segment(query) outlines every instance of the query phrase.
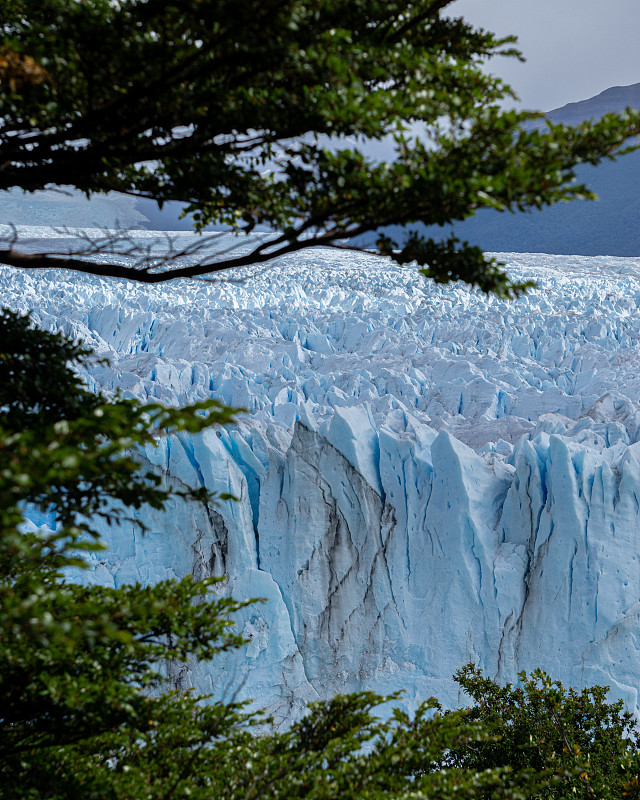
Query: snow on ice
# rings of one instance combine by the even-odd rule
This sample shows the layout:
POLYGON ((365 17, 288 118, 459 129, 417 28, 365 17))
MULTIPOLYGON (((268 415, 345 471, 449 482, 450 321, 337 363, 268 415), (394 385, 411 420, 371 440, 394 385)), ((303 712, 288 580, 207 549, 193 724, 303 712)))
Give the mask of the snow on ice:
POLYGON ((20 311, 33 310, 36 324, 82 338, 112 365, 91 367, 88 386, 177 405, 212 396, 249 411, 234 428, 172 438, 144 456, 171 480, 199 484, 240 498, 212 508, 175 502, 165 515, 146 512, 147 536, 127 525, 104 531, 111 551, 93 564, 89 579, 112 585, 186 575, 226 575, 233 596, 266 598, 237 616, 249 643, 243 652, 173 671, 175 682, 223 695, 235 689, 269 707, 281 722, 300 712, 307 700, 353 689, 404 690, 407 708, 433 694, 452 706, 461 701, 450 676, 470 660, 501 681, 514 680, 518 671, 540 666, 570 685, 606 684, 638 714, 640 697, 640 259, 506 254, 512 275, 537 280, 540 288, 515 301, 498 300, 461 285, 440 287, 425 281, 415 269, 352 253, 315 250, 286 258, 242 281, 183 281, 151 287, 72 274, 0 270, 0 302, 20 311))

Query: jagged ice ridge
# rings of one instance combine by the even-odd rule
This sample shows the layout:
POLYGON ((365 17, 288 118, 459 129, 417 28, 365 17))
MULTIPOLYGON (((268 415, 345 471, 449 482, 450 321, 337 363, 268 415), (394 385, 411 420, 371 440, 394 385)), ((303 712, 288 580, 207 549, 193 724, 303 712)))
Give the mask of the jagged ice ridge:
MULTIPOLYGON (((103 530, 110 547, 81 578, 112 585, 186 575, 226 575, 233 596, 266 598, 238 615, 238 624, 250 641, 242 652, 173 670, 173 680, 221 695, 237 690, 271 709, 281 723, 300 713, 307 700, 356 689, 405 690, 404 703, 409 708, 432 694, 451 706, 460 702, 451 673, 470 660, 501 681, 514 680, 518 671, 539 666, 571 685, 606 684, 637 713, 640 708, 640 259, 506 254, 512 276, 538 280, 539 289, 516 301, 497 300, 462 285, 438 286, 424 280, 413 267, 399 267, 374 257, 314 249, 282 260, 242 281, 183 281, 152 287, 73 274, 0 270, 0 302, 19 311, 33 310, 36 324, 81 338, 112 366, 94 365, 87 374, 88 386, 176 404, 212 396, 249 411, 234 428, 172 437, 144 454, 168 479, 235 494, 240 500, 213 507, 175 502, 164 515, 146 511, 147 536, 128 525, 103 530)), ((33 525, 54 523, 32 513, 33 525)))

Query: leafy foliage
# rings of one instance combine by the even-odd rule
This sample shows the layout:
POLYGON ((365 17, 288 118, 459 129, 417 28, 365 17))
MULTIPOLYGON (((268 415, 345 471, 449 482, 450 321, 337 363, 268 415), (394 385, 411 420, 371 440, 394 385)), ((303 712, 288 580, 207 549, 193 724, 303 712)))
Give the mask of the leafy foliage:
POLYGON ((258 738, 246 734, 238 750, 227 749, 224 754, 231 757, 222 772, 226 777, 219 794, 234 800, 242 798, 316 798, 324 800, 367 798, 430 798, 477 797, 486 791, 496 798, 525 798, 537 784, 537 777, 527 771, 515 772, 508 768, 491 768, 482 770, 440 769, 439 762, 449 749, 483 741, 487 735, 480 726, 466 723, 460 713, 442 715, 434 698, 419 706, 413 717, 395 709, 389 721, 384 721, 375 713, 381 703, 392 699, 366 692, 336 697, 329 701, 310 704, 307 715, 287 731, 258 738))
POLYGON ((4 532, 19 528, 22 518, 22 505, 30 503, 56 519, 57 531, 25 546, 22 535, 14 534, 3 538, 3 547, 13 548, 11 557, 30 559, 31 548, 55 553, 61 541, 58 566, 68 563, 68 542, 80 549, 92 548, 91 539, 96 537, 90 519, 100 516, 109 518, 116 501, 122 515, 122 506, 136 510, 146 503, 160 509, 171 495, 178 494, 205 501, 211 498, 201 489, 174 490, 161 486, 161 478, 151 470, 141 471, 139 462, 131 452, 134 447, 155 446, 158 438, 171 432, 184 430, 195 433, 213 424, 225 424, 233 419, 233 410, 213 400, 207 400, 184 409, 175 409, 118 398, 114 400, 86 391, 77 375, 68 368, 67 361, 84 364, 92 353, 57 334, 50 334, 30 326, 28 317, 21 317, 6 309, 0 312, 0 483, 0 523, 4 532))
MULTIPOLYGON (((511 42, 442 15, 451 0, 324 0, 245 0, 11 0, 4 4, 0 53, 0 187, 33 190, 68 182, 87 193, 115 190, 159 201, 187 201, 199 227, 220 222, 246 232, 263 223, 277 232, 248 252, 159 271, 152 264, 98 263, 80 254, 64 257, 19 252, 11 244, 0 253, 2 263, 20 267, 61 267, 154 282, 257 263, 313 245, 343 247, 345 239, 388 225, 439 224, 464 219, 483 207, 517 211, 589 194, 572 180, 574 165, 614 157, 640 128, 634 112, 571 129, 553 125, 544 133, 519 127, 533 115, 499 110, 510 89, 481 69, 497 53, 519 57, 511 42), (357 148, 364 138, 387 137, 395 143, 395 161, 378 164, 357 148)), ((175 491, 141 468, 134 451, 176 430, 194 432, 233 420, 232 411, 210 400, 182 410, 89 394, 68 363, 84 364, 92 353, 5 310, 0 321, 0 797, 56 800, 104 798, 379 798, 559 796, 574 788, 585 796, 637 796, 637 738, 629 720, 604 702, 603 690, 567 695, 558 684, 525 685, 525 702, 471 671, 462 674, 469 692, 478 692, 481 710, 443 714, 432 699, 410 716, 396 709, 386 722, 373 712, 388 699, 364 692, 312 705, 307 716, 285 732, 255 734, 254 723, 267 721, 237 705, 168 689, 163 673, 168 660, 209 659, 241 642, 228 617, 243 605, 220 594, 213 578, 114 588, 74 585, 68 571, 84 566, 83 554, 102 547, 91 520, 131 514, 146 503, 160 510, 175 491), (27 504, 51 520, 51 527, 28 533, 23 520, 27 504), (488 697, 496 713, 481 705, 488 697)), ((416 261, 435 280, 464 280, 505 296, 524 292, 476 247, 410 236, 402 245, 381 236, 376 251, 401 263, 416 261)), ((214 502, 205 490, 179 490, 197 502, 214 502)))
MULTIPOLYGON (((172 430, 196 430, 232 419, 232 410, 212 401, 179 410, 90 394, 66 362, 85 363, 92 353, 62 337, 32 328, 28 319, 6 310, 0 314, 0 686, 0 794, 4 797, 54 797, 91 796, 82 788, 93 772, 110 774, 108 762, 129 739, 145 735, 178 709, 196 715, 204 730, 238 720, 238 710, 235 706, 200 709, 192 698, 156 692, 162 685, 160 666, 168 659, 208 658, 241 642, 241 637, 229 631, 228 614, 242 605, 227 598, 211 596, 214 580, 166 582, 151 588, 137 585, 116 589, 76 586, 64 579, 65 568, 85 566, 81 553, 103 548, 92 526, 92 519, 148 504, 161 509, 175 491, 162 486, 156 473, 142 472, 131 448, 152 444, 172 430), (24 530, 24 507, 28 504, 52 519, 51 528, 32 533, 24 530), (91 746, 105 736, 112 745, 91 746)), ((203 502, 213 502, 204 492, 184 492, 203 502)))
POLYGON ((636 722, 628 712, 623 712, 622 701, 611 704, 606 702, 607 687, 596 686, 579 692, 571 688, 566 690, 559 681, 553 681, 543 670, 536 670, 529 676, 524 672, 520 673, 520 686, 501 686, 483 676, 472 664, 456 673, 456 680, 475 703, 465 714, 466 718, 479 723, 494 735, 492 739, 469 746, 454 747, 441 762, 443 766, 482 770, 488 767, 509 766, 514 770, 529 769, 555 776, 555 782, 534 796, 542 798, 568 797, 587 798, 640 798, 640 738, 636 722))
MULTIPOLYGON (((262 223, 276 232, 244 255, 228 254, 160 271, 151 263, 132 266, 125 261, 99 265, 80 255, 59 259, 24 253, 9 246, 0 255, 4 263, 20 267, 58 266, 154 282, 268 261, 279 255, 315 245, 345 247, 344 241, 387 225, 445 224, 466 219, 482 207, 514 212, 590 195, 584 185, 573 182, 575 165, 615 157, 640 130, 640 115, 632 110, 573 128, 551 124, 543 131, 522 128, 535 114, 500 110, 501 102, 513 92, 482 68, 496 54, 520 58, 511 38, 502 39, 445 14, 453 0, 245 0, 241 3, 224 0, 10 0, 3 14, 4 43, 0 50, 0 190, 17 186, 29 191, 68 182, 87 193, 115 190, 139 197, 186 202, 199 227, 219 222, 247 232, 262 223), (386 139, 395 153, 390 163, 380 163, 364 154, 364 139, 386 139)), ((505 296, 527 289, 510 281, 497 264, 472 245, 459 247, 413 236, 407 242, 385 241, 374 250, 402 262, 411 257, 436 280, 465 280, 505 296)))

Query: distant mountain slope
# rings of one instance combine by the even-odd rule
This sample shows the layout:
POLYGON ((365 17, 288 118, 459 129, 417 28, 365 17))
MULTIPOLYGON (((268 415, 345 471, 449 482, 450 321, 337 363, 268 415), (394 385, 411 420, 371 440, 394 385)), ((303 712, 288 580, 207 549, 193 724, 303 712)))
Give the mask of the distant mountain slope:
MULTIPOLYGON (((614 162, 606 162, 596 167, 584 166, 576 170, 578 181, 586 183, 599 197, 598 201, 576 201, 566 204, 558 204, 540 211, 512 214, 486 210, 466 221, 452 226, 455 234, 491 252, 539 252, 555 254, 640 256, 640 150, 625 156, 614 162)), ((576 124, 587 119, 598 119, 606 113, 620 111, 629 106, 640 109, 640 83, 629 86, 611 88, 594 97, 550 111, 547 115, 555 123, 576 124)), ((436 227, 426 230, 439 238, 444 231, 436 227)))
POLYGON ((596 96, 585 100, 568 104, 560 108, 554 109, 547 113, 547 117, 554 122, 561 122, 567 124, 577 124, 587 119, 599 119, 605 114, 619 111, 627 107, 640 108, 640 83, 627 86, 620 86, 609 88, 596 96))

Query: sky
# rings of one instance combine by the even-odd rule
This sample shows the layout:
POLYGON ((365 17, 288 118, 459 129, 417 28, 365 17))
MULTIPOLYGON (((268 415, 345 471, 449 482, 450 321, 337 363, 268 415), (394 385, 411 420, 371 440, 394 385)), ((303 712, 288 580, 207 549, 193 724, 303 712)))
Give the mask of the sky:
POLYGON ((526 0, 457 0, 446 10, 449 16, 464 16, 469 22, 500 35, 516 34, 520 48, 527 61, 523 64, 514 59, 496 59, 491 62, 490 71, 501 76, 514 88, 521 101, 517 107, 546 111, 592 97, 612 86, 624 86, 640 82, 640 0, 526 0))

